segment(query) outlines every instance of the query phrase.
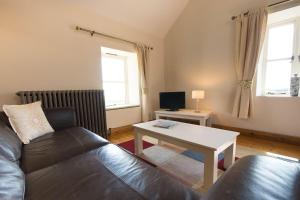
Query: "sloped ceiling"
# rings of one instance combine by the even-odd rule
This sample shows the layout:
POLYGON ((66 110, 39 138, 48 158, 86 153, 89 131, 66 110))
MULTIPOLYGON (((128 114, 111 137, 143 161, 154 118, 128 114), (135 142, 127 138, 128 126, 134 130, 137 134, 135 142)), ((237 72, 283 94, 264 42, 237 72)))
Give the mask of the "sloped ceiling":
POLYGON ((72 3, 75 3, 90 10, 90 11, 106 17, 147 33, 161 38, 165 37, 171 27, 175 22, 185 7, 189 0, 72 0, 72 3))

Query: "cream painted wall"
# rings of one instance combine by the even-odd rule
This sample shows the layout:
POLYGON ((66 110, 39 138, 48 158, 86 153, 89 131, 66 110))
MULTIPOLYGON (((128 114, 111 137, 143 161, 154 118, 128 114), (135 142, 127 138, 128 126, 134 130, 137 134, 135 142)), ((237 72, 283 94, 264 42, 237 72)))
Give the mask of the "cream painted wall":
POLYGON ((230 18, 235 15, 247 10, 267 3, 266 1, 258 0, 227 0, 223 1, 215 0, 191 0, 180 17, 169 32, 165 40, 166 52, 166 86, 167 90, 186 90, 188 106, 195 107, 194 103, 191 99, 191 90, 201 88, 206 91, 206 99, 201 102, 202 109, 210 109, 215 112, 214 123, 231 126, 263 131, 300 137, 300 98, 286 98, 254 97, 254 104, 255 108, 253 118, 249 120, 239 120, 232 117, 231 114, 236 83, 236 76, 234 68, 234 25, 230 18))
MULTIPOLYGON (((96 37, 92 38, 87 34, 74 31, 75 24, 85 27, 89 27, 102 32, 119 36, 129 40, 142 42, 153 46, 154 50, 151 54, 151 60, 149 73, 150 77, 149 81, 150 93, 155 108, 158 108, 158 92, 164 89, 164 45, 163 40, 139 31, 135 29, 113 21, 100 15, 91 12, 73 4, 68 1, 48 1, 26 0, 22 1, 14 0, 0 0, 0 103, 0 107, 4 104, 13 104, 18 103, 18 98, 14 95, 17 91, 24 90, 46 90, 69 89, 101 89, 100 52, 101 45, 108 47, 132 51, 133 47, 127 44, 96 37)), ((120 111, 120 116, 118 117, 118 111, 111 111, 107 112, 109 126, 119 126, 135 123, 140 121, 140 109, 133 108, 120 111), (124 117, 127 121, 124 125, 124 117)))

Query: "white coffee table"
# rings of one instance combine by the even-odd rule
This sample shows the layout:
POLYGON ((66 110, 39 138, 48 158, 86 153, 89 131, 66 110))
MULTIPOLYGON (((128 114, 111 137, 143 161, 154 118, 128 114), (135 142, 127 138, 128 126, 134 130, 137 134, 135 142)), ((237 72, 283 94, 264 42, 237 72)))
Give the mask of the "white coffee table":
POLYGON ((176 122, 176 125, 168 129, 160 128, 153 126, 159 121, 165 121, 163 120, 157 120, 153 121, 147 122, 134 125, 135 131, 135 149, 136 155, 142 154, 143 149, 143 145, 142 138, 144 135, 156 138, 163 141, 183 147, 190 150, 197 151, 201 152, 204 156, 204 189, 207 190, 217 179, 217 173, 218 157, 219 153, 224 152, 224 167, 227 168, 231 166, 234 162, 235 158, 236 143, 236 139, 239 134, 238 132, 229 131, 207 127, 184 123, 180 122, 176 122))

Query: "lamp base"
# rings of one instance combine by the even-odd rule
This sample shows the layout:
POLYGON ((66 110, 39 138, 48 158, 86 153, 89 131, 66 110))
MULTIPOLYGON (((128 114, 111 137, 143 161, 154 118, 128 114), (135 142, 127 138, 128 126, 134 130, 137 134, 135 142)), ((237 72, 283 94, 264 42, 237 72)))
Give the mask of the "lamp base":
POLYGON ((200 113, 200 109, 198 108, 200 108, 199 103, 199 99, 196 99, 196 108, 195 113, 200 113))

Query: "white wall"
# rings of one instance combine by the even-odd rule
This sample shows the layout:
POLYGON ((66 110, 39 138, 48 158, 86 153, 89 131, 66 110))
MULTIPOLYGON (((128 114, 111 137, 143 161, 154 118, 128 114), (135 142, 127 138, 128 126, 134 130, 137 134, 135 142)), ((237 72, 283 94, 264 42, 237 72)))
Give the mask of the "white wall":
MULTIPOLYGON (((85 27, 89 27, 98 31, 119 36, 126 39, 145 43, 155 47, 151 54, 150 73, 149 85, 151 89, 150 92, 155 107, 159 107, 157 98, 159 90, 164 90, 164 47, 163 40, 111 20, 74 5, 71 1, 65 1, 9 0, 0 0, 0 7, 0 107, 4 104, 13 104, 18 103, 18 99, 15 95, 16 91, 27 90, 46 90, 69 89, 101 89, 100 52, 101 45, 109 47, 132 51, 133 47, 127 44, 96 37, 92 38, 87 34, 74 31, 75 24, 85 27)), ((135 108, 120 111, 120 116, 126 112, 126 121, 129 125, 140 121, 140 110, 135 108)), ((117 117, 118 111, 111 111, 107 113, 108 121, 112 126, 125 125, 122 117, 117 117)))
POLYGON ((231 16, 235 15, 252 8, 265 4, 267 1, 257 0, 228 0, 224 1, 214 0, 190 0, 185 10, 167 35, 165 43, 166 47, 166 88, 169 90, 187 90, 188 106, 193 107, 194 103, 191 99, 191 91, 194 89, 203 88, 206 92, 207 96, 205 100, 201 102, 202 109, 210 109, 215 112, 214 123, 230 126, 245 128, 295 136, 300 137, 300 98, 284 98, 254 97, 254 104, 255 108, 253 118, 249 120, 239 120, 231 117, 236 84, 236 76, 234 68, 234 24, 231 20, 231 16))

